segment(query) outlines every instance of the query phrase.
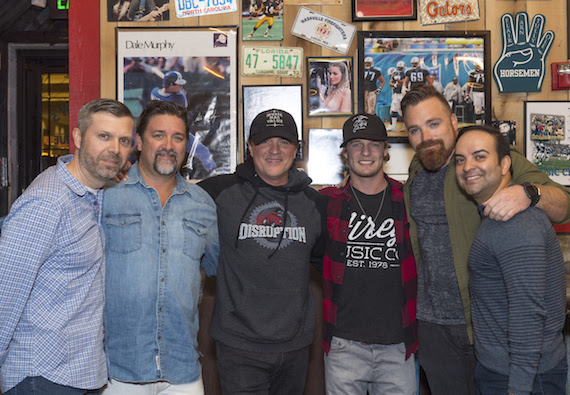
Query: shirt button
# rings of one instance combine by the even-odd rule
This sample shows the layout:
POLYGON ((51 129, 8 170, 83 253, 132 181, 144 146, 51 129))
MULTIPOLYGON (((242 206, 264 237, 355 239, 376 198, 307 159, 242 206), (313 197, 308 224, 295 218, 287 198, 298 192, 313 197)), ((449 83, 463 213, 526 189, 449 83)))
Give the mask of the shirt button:
POLYGON ((165 224, 165 222, 163 220, 162 223, 163 227, 165 224))
POLYGON ((162 310, 162 307, 159 307, 159 311, 162 312, 163 308, 162 310))
POLYGON ((121 225, 124 226, 125 226, 125 222, 122 222, 121 225))
POLYGON ((162 252, 165 253, 166 251, 166 249, 163 249, 162 252))
POLYGON ((165 282, 165 278, 161 278, 161 282, 165 282))
POLYGON ((98 202, 94 202, 93 205, 96 206, 98 205, 98 202))
POLYGON ((340 279, 342 277, 339 275, 337 275, 337 279, 340 279))
POLYGON ((163 338, 160 336, 158 336, 158 340, 161 340, 163 338))

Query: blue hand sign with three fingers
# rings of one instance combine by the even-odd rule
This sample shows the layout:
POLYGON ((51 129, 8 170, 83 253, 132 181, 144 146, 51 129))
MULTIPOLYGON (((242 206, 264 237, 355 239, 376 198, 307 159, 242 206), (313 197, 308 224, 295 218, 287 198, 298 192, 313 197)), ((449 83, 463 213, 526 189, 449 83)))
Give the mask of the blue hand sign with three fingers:
POLYGON ((504 14, 501 19, 503 38, 503 50, 501 56, 494 66, 493 74, 500 92, 540 92, 544 77, 545 69, 545 60, 554 39, 554 32, 548 31, 542 34, 545 22, 545 16, 538 14, 534 16, 530 32, 528 28, 528 15, 525 11, 516 14, 516 26, 513 26, 513 16, 509 14, 504 14))

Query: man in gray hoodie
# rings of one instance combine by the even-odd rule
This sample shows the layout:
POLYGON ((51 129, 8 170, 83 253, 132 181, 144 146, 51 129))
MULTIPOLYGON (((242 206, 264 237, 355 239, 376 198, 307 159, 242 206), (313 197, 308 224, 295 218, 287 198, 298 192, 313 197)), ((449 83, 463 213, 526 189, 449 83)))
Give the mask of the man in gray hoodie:
POLYGON ((247 160, 239 166, 234 174, 214 177, 199 183, 216 201, 220 236, 220 251, 215 304, 209 332, 217 343, 218 368, 223 393, 303 394, 310 347, 313 340, 314 328, 314 305, 309 283, 310 265, 313 258, 316 265, 322 265, 322 252, 325 240, 321 234, 322 218, 317 204, 321 201, 317 192, 310 188, 311 179, 304 173, 294 169, 293 164, 299 146, 295 121, 289 113, 275 108, 258 114, 251 125, 247 160))

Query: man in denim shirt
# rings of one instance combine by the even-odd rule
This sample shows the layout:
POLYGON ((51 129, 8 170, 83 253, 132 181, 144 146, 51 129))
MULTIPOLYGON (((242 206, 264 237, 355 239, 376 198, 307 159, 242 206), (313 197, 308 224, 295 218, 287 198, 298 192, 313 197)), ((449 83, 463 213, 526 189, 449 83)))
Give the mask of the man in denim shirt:
POLYGON ((78 127, 73 130, 76 153, 58 158, 58 163, 39 175, 13 205, 3 227, 0 242, 0 378, 1 390, 5 395, 18 394, 50 394, 80 395, 95 393, 108 381, 103 341, 104 275, 104 237, 101 225, 101 210, 104 184, 115 176, 125 164, 131 145, 134 122, 129 109, 121 103, 108 99, 98 99, 83 105, 78 116, 78 127))
POLYGON ((216 275, 219 247, 216 208, 210 196, 199 187, 184 180, 178 172, 184 161, 188 133, 187 112, 182 106, 171 102, 151 101, 141 115, 137 124, 136 147, 140 154, 139 160, 130 168, 128 181, 108 188, 106 192, 103 217, 106 240, 107 275, 106 280, 106 312, 107 340, 110 380, 103 394, 204 394, 197 341, 198 325, 198 303, 201 279, 200 266, 209 275, 216 275))

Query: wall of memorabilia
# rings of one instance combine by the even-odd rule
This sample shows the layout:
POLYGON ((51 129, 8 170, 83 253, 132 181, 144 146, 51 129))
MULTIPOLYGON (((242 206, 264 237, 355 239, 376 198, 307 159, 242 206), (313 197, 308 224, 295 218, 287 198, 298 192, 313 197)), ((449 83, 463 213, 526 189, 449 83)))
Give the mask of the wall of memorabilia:
POLYGON ((534 141, 525 114, 528 101, 567 101, 566 78, 568 44, 565 1, 557 0, 534 1, 420 0, 399 1, 391 0, 200 0, 100 0, 101 18, 100 42, 101 58, 101 95, 126 101, 136 115, 152 95, 152 89, 161 89, 165 74, 178 72, 185 83, 181 89, 191 114, 195 142, 187 177, 196 179, 231 171, 243 158, 248 120, 268 106, 277 106, 298 113, 297 121, 302 131, 303 151, 299 162, 319 184, 333 183, 337 176, 327 166, 311 165, 311 158, 318 158, 320 164, 330 162, 330 150, 322 151, 349 115, 359 111, 374 112, 385 121, 394 148, 401 151, 402 161, 387 164, 387 173, 403 180, 407 175, 406 163, 411 154, 406 147, 406 132, 400 117, 394 117, 392 102, 395 92, 391 84, 394 79, 404 79, 407 71, 417 68, 442 92, 449 92, 449 101, 461 124, 474 123, 477 119, 498 124, 528 157, 543 165, 539 151, 551 141, 534 141), (329 176, 316 170, 326 166, 329 176), (515 26, 525 26, 525 31, 516 31, 515 26), (482 99, 473 99, 480 91, 482 99))

